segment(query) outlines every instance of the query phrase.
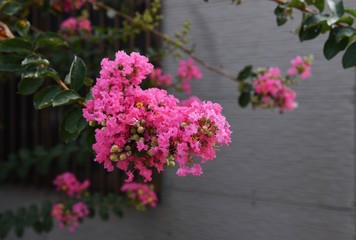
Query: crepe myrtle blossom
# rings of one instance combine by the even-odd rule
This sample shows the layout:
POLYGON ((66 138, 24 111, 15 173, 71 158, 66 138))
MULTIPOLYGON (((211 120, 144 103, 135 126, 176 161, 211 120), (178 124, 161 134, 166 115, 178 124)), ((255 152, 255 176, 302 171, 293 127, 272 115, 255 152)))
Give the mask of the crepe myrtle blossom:
POLYGON ((145 210, 145 207, 148 206, 153 207, 151 208, 156 207, 158 199, 157 195, 156 194, 153 189, 153 186, 148 184, 131 182, 133 183, 126 183, 122 186, 121 191, 127 193, 128 198, 130 198, 138 210, 145 210))
POLYGON ((178 76, 181 82, 181 87, 187 94, 191 94, 191 90, 190 83, 188 83, 194 79, 200 79, 202 78, 202 74, 198 66, 196 66, 193 59, 189 58, 190 59, 180 61, 179 63, 179 67, 177 73, 178 76))
POLYGON ((96 127, 95 132, 95 143, 92 147, 96 153, 95 161, 103 165, 106 170, 111 171, 118 168, 126 172, 128 177, 127 182, 131 182, 134 177, 134 173, 138 173, 146 182, 152 180, 152 167, 161 172, 166 166, 173 167, 178 164, 177 175, 184 176, 188 174, 199 175, 203 173, 200 164, 215 158, 216 149, 220 145, 228 145, 231 140, 230 125, 222 114, 222 109, 220 105, 209 101, 200 102, 194 101, 188 106, 181 106, 178 99, 163 90, 152 88, 145 90, 141 89, 139 85, 153 70, 153 65, 149 63, 146 57, 134 52, 129 55, 122 51, 118 51, 114 60, 104 58, 101 63, 100 75, 92 89, 93 99, 87 101, 86 106, 83 110, 83 116, 88 121, 90 126, 96 127))
POLYGON ((89 210, 86 204, 81 202, 76 202, 78 203, 73 204, 71 208, 61 203, 58 203, 52 206, 51 216, 56 219, 59 223, 60 228, 68 227, 69 231, 70 232, 74 232, 74 231, 77 227, 79 225, 78 221, 83 219, 89 214, 89 210))
POLYGON ((155 68, 151 73, 149 76, 149 80, 152 86, 161 87, 168 87, 172 85, 172 76, 169 74, 164 75, 163 72, 164 71, 160 68, 155 68))
POLYGON ((77 18, 70 17, 62 22, 60 26, 60 30, 66 38, 80 34, 89 34, 92 32, 92 28, 90 20, 86 18, 81 17, 77 18))
POLYGON ((302 79, 308 78, 311 74, 311 69, 312 57, 303 57, 298 56, 291 61, 292 66, 288 69, 287 76, 283 76, 280 69, 276 67, 267 68, 259 71, 256 78, 253 81, 254 96, 253 101, 254 106, 265 108, 271 108, 278 107, 282 113, 289 109, 289 111, 295 109, 298 105, 296 101, 296 93, 288 86, 293 84, 292 78, 299 77, 302 79))
POLYGON ((63 192, 68 196, 80 198, 87 190, 90 184, 89 180, 85 180, 83 183, 79 182, 73 174, 69 172, 66 172, 59 175, 54 179, 53 183, 56 187, 56 190, 59 191, 63 192))
POLYGON ((56 10, 60 12, 70 12, 82 8, 85 3, 87 2, 91 2, 92 1, 82 0, 55 0, 54 2, 53 0, 51 6, 56 10))
POLYGON ((292 65, 288 70, 288 75, 292 76, 299 75, 301 79, 305 79, 310 77, 311 75, 311 67, 312 59, 309 57, 305 57, 297 56, 295 59, 291 60, 291 65, 292 65))

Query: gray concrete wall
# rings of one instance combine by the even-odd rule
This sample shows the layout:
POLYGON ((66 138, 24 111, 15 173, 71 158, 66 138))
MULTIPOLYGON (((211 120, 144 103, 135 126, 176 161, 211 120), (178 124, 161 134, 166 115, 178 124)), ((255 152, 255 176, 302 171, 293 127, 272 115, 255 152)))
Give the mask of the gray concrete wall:
MULTIPOLYGON (((245 65, 251 63, 261 66, 279 66, 286 70, 290 60, 297 55, 315 54, 313 77, 296 88, 300 107, 295 111, 280 115, 277 111, 241 109, 236 104, 237 93, 235 83, 204 70, 204 78, 199 82, 193 83, 193 92, 202 99, 215 101, 221 104, 234 132, 231 145, 218 153, 217 159, 204 165, 204 176, 179 178, 171 171, 165 173, 162 204, 156 209, 142 213, 129 210, 123 220, 113 218, 104 225, 98 220, 87 221, 73 234, 58 230, 41 238, 46 239, 99 239, 161 240, 170 239, 277 240, 352 240, 355 236, 355 218, 354 214, 355 192, 355 91, 355 70, 342 70, 340 57, 328 62, 322 56, 323 39, 319 39, 301 44, 291 32, 299 19, 281 28, 276 27, 273 11, 275 4, 270 1, 252 0, 246 1, 239 7, 232 6, 228 0, 212 1, 207 5, 200 0, 171 0, 164 3, 165 20, 164 29, 167 34, 172 34, 181 27, 181 23, 187 19, 192 20, 192 36, 197 45, 197 54, 207 60, 210 64, 223 65, 226 71, 234 74, 245 65)), ((2 188, 0 192, 0 210, 7 206, 36 201, 37 195, 23 199, 14 189, 2 188)), ((168 58, 165 64, 166 69, 175 72, 178 63, 168 58)), ((38 239, 29 233, 26 239, 38 239)), ((349 0, 348 4, 356 7, 355 1, 349 0)))

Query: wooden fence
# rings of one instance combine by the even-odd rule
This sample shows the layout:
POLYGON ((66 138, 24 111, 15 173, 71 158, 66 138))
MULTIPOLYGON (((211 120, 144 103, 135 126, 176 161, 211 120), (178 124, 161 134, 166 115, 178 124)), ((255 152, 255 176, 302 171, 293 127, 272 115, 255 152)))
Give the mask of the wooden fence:
MULTIPOLYGON (((10 153, 16 153, 22 148, 27 148, 32 149, 36 146, 41 145, 47 149, 55 146, 60 143, 58 132, 59 124, 65 113, 65 109, 57 108, 44 109, 39 111, 34 110, 32 99, 33 96, 22 96, 17 94, 17 85, 20 79, 8 78, 0 80, 0 161, 6 161, 10 153)), ((68 169, 76 173, 80 179, 87 178, 92 182, 92 190, 104 192, 119 192, 120 187, 123 183, 125 178, 123 173, 117 170, 109 173, 101 166, 93 161, 93 155, 88 153, 87 158, 83 164, 77 164, 77 159, 72 159, 68 165, 68 169)), ((139 47, 143 52, 147 52, 149 47, 158 48, 160 45, 160 41, 156 39, 147 31, 135 38, 131 37, 128 43, 123 44, 119 39, 114 40, 114 48, 117 50, 124 48, 132 50, 139 47)), ((44 31, 48 31, 52 29, 57 29, 59 24, 65 17, 60 17, 57 19, 42 14, 38 9, 34 8, 31 13, 31 24, 44 31)), ((34 185, 40 187, 45 186, 50 188, 52 180, 58 173, 57 169, 51 169, 46 176, 41 176, 33 169, 31 169, 31 176, 22 181, 15 177, 11 177, 13 183, 34 185)), ((121 18, 117 17, 107 20, 105 11, 97 11, 93 12, 88 8, 93 24, 104 28, 108 26, 118 28, 122 26, 121 18)), ((130 14, 133 16, 135 11, 144 9, 150 1, 130 1, 130 14)), ((154 173, 154 182, 156 191, 159 193, 161 180, 158 174, 154 173)), ((103 41, 99 46, 100 50, 104 52, 106 51, 108 43, 103 41)))

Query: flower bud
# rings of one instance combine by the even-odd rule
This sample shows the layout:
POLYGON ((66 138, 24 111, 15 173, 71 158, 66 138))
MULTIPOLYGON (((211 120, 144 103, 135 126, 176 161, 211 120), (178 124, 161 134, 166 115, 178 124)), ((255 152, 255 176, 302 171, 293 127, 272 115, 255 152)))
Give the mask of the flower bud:
POLYGON ((127 151, 126 154, 127 156, 131 156, 132 155, 132 151, 127 151))
POLYGON ((138 141, 140 136, 137 134, 135 134, 131 136, 131 139, 137 141, 138 141))
POLYGON ((121 153, 123 154, 120 154, 120 160, 122 161, 126 160, 127 157, 125 153, 121 153))
POLYGON ((146 140, 142 137, 140 137, 139 140, 140 141, 144 142, 146 140))
POLYGON ((118 161, 118 156, 115 154, 111 154, 110 156, 110 160, 114 162, 118 161))
POLYGON ((97 123, 95 120, 91 120, 93 121, 89 121, 89 126, 94 127, 98 124, 97 123))
POLYGON ((150 150, 148 152, 147 150, 147 154, 150 156, 153 156, 153 154, 150 150))
POLYGON ((137 133, 136 129, 135 128, 131 128, 130 132, 132 135, 137 133))
POLYGON ((144 128, 141 126, 137 128, 137 132, 140 134, 142 134, 144 132, 144 128))
POLYGON ((168 166, 170 167, 174 167, 175 166, 175 162, 173 161, 169 161, 168 166))
POLYGON ((102 125, 104 128, 106 126, 106 122, 104 121, 103 121, 99 124, 102 125))
POLYGON ((186 122, 182 122, 180 125, 180 127, 185 128, 183 127, 187 126, 187 123, 186 122))
POLYGON ((113 145, 111 148, 111 152, 118 152, 118 153, 122 152, 122 149, 117 146, 118 145, 113 145))
POLYGON ((130 151, 131 149, 131 147, 130 146, 126 146, 125 149, 125 151, 130 151))

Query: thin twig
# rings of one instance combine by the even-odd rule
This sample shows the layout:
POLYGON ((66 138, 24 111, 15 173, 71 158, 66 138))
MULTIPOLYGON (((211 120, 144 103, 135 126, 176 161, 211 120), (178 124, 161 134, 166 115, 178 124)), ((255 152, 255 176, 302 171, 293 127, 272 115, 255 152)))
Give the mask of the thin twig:
POLYGON ((144 30, 149 31, 169 44, 174 45, 175 47, 180 49, 181 51, 190 56, 198 63, 205 68, 215 73, 233 81, 236 81, 236 78, 220 69, 213 66, 205 62, 205 61, 193 54, 192 54, 190 50, 178 44, 167 35, 145 24, 140 22, 136 22, 132 17, 105 4, 100 2, 94 2, 95 6, 108 10, 109 10, 116 13, 115 14, 121 17, 130 22, 139 26, 144 30))

